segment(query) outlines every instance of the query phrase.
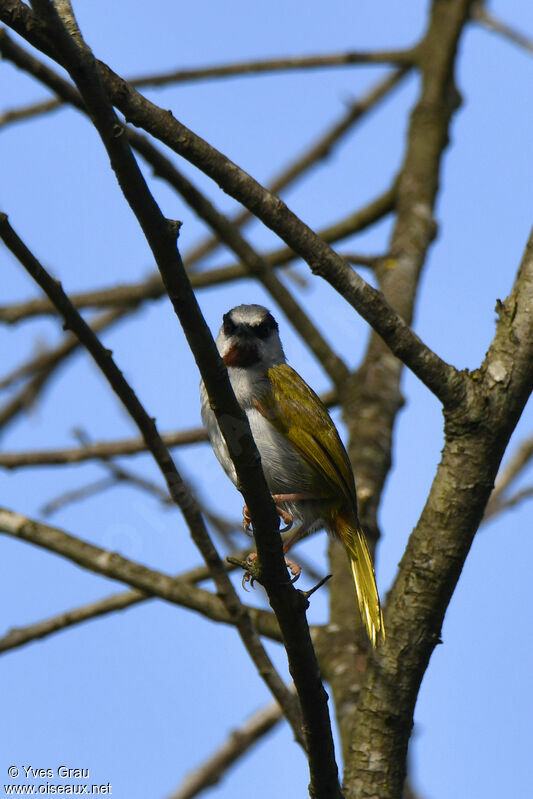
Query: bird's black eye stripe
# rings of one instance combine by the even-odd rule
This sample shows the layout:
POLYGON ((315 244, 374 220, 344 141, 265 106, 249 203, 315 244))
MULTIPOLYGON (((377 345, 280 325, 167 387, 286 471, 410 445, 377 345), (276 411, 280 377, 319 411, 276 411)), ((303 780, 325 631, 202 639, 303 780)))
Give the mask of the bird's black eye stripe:
POLYGON ((270 334, 273 330, 277 330, 278 326, 273 316, 269 312, 264 320, 258 325, 254 326, 253 330, 257 337, 262 339, 266 339, 270 334))
POLYGON ((229 312, 223 315, 223 327, 225 335, 232 335, 235 331, 237 326, 236 326, 231 317, 231 312, 229 312))

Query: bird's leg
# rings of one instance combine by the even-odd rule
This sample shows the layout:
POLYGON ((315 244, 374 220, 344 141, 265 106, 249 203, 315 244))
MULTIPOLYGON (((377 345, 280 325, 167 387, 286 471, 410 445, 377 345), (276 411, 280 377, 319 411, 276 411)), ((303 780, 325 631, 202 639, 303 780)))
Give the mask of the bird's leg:
MULTIPOLYGON (((292 515, 290 514, 280 507, 276 506, 277 513, 287 526, 279 531, 282 532, 286 532, 292 527, 293 521, 292 515)), ((251 536, 251 525, 252 519, 247 505, 243 505, 243 527, 246 534, 251 536)))
MULTIPOLYGON (((316 498, 312 494, 306 493, 293 493, 291 494, 273 494, 272 497, 276 504, 277 513, 286 525, 286 527, 279 532, 287 532, 293 526, 293 516, 287 511, 282 508, 278 503, 289 502, 316 498)), ((251 517, 247 505, 244 505, 243 510, 243 526, 246 533, 249 534, 251 526, 251 517)))
MULTIPOLYGON (((302 525, 298 528, 288 540, 284 543, 283 550, 284 556, 291 549, 293 545, 305 535, 307 528, 302 525)), ((290 571, 293 576, 291 582, 295 582, 299 577, 303 568, 286 556, 285 558, 285 562, 290 571)), ((255 582, 249 570, 245 572, 245 573, 242 579, 242 585, 246 590, 246 584, 249 582, 252 588, 255 582)), ((257 557, 257 553, 253 552, 247 556, 247 562, 252 563, 257 557)))
MULTIPOLYGON (((302 568, 297 564, 287 557, 285 557, 285 562, 290 571, 293 576, 291 582, 295 582, 300 576, 302 568)), ((248 569, 244 574, 242 580, 242 586, 246 591, 246 586, 249 582, 251 587, 254 587, 254 578, 248 569)), ((251 565, 258 556, 256 552, 251 552, 246 559, 246 563, 251 565)))
MULTIPOLYGON (((307 528, 301 525, 284 544, 283 551, 285 555, 292 547, 299 540, 305 535, 307 528)), ((297 564, 287 557, 285 557, 285 562, 294 576, 293 583, 300 575, 302 568, 299 564, 297 564)))
MULTIPOLYGON (((280 518, 284 521, 287 526, 279 532, 287 532, 293 526, 293 516, 289 512, 284 510, 278 503, 291 502, 302 500, 315 499, 314 495, 307 493, 294 493, 290 494, 273 494, 272 497, 276 504, 276 509, 280 518)), ((306 532, 306 528, 301 525, 285 543, 283 547, 283 553, 286 554, 289 550, 306 532)), ((293 577, 291 582, 295 582, 299 577, 303 568, 287 557, 285 557, 285 562, 293 577)), ((247 534, 250 534, 251 518, 247 505, 243 506, 243 526, 247 534)), ((248 582, 253 588, 254 580, 250 571, 246 571, 242 579, 242 585, 245 589, 248 582)), ((253 552, 246 559, 250 563, 257 558, 257 553, 253 552)))
MULTIPOLYGON (((276 511, 287 527, 282 528, 279 532, 286 532, 292 527, 293 521, 292 515, 276 504, 276 511)), ((251 535, 250 529, 252 520, 249 512, 248 505, 243 505, 243 527, 246 534, 251 535)))

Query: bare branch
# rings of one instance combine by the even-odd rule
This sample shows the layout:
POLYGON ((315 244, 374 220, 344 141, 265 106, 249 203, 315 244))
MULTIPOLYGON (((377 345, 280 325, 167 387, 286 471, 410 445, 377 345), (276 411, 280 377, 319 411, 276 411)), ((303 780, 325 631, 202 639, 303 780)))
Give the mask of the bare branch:
MULTIPOLYGON (((157 585, 148 592, 137 590, 118 593, 97 601, 69 610, 47 619, 21 628, 14 628, 0 639, 0 653, 22 646, 35 640, 43 638, 67 628, 110 613, 124 609, 157 596, 171 602, 167 595, 161 596, 157 594, 157 585)), ((197 593, 193 591, 189 596, 189 604, 184 604, 176 600, 175 604, 191 609, 214 621, 235 626, 235 622, 226 611, 217 611, 213 604, 203 592, 197 593)), ((253 607, 245 606, 250 615, 259 634, 277 642, 282 642, 281 633, 275 615, 271 612, 253 607)), ((192 585, 212 579, 209 568, 203 565, 179 574, 170 579, 192 585)), ((55 538, 56 553, 65 557, 70 557, 73 542, 80 540, 68 535, 66 539, 60 535, 55 538)), ((226 559, 226 570, 231 573, 237 566, 229 564, 231 559, 242 562, 249 553, 249 548, 233 551, 226 559)), ((305 559, 298 557, 309 578, 318 580, 319 576, 305 559)), ((99 564, 112 554, 100 549, 99 564)), ((283 535, 284 543, 291 536, 289 531, 283 535)), ((121 572, 123 582, 128 582, 125 572, 121 572)), ((94 571, 92 567, 84 566, 94 571)))
POLYGON ((358 266, 363 266, 374 270, 380 262, 387 259, 388 255, 376 256, 371 256, 353 253, 340 253, 341 256, 350 264, 358 266))
POLYGON ((47 517, 52 515, 70 504, 78 502, 81 500, 91 497, 115 486, 119 482, 119 478, 114 476, 109 476, 89 483, 81 487, 64 492, 45 503, 40 509, 40 513, 47 517))
MULTIPOLYGON (((65 492, 45 504, 41 509, 42 514, 48 516, 63 508, 67 505, 87 498, 115 486, 119 483, 127 483, 155 497, 167 507, 175 505, 168 491, 163 488, 157 483, 122 467, 107 458, 102 458, 98 460, 102 467, 108 471, 109 476, 76 489, 65 492)), ((242 521, 231 521, 210 509, 205 502, 200 500, 190 484, 189 488, 200 508, 203 515, 208 522, 226 543, 231 543, 231 533, 242 533, 242 521)), ((82 445, 89 446, 91 442, 86 434, 78 428, 75 432, 82 445)))
POLYGON ((180 786, 170 795, 167 799, 192 799, 208 788, 218 783, 225 775, 228 769, 281 721, 282 715, 277 705, 273 703, 255 712, 238 728, 232 731, 228 738, 213 754, 191 773, 187 775, 180 786))
MULTIPOLYGON (((126 117, 158 138, 207 174, 229 194, 242 203, 278 235, 309 264, 313 272, 323 277, 372 325, 393 351, 445 404, 457 402, 461 387, 461 376, 427 347, 393 309, 389 307, 381 294, 366 283, 322 240, 292 213, 282 201, 272 195, 250 176, 176 120, 143 97, 104 64, 99 61, 99 72, 109 96, 126 117)), ((38 42, 50 53, 50 43, 40 38, 37 30, 26 31, 22 20, 28 13, 20 10, 20 4, 16 4, 18 9, 16 20, 5 14, 18 32, 22 29, 32 43, 38 42)), ((4 6, 13 6, 15 0, 5 0, 4 6)))
MULTIPOLYGON (((229 612, 220 597, 194 586, 195 582, 212 578, 208 569, 204 567, 173 577, 148 568, 141 564, 67 534, 63 531, 6 509, 0 509, 0 533, 21 539, 55 553, 90 571, 134 586, 137 590, 119 593, 24 628, 14 629, 0 640, 0 651, 6 651, 96 617, 157 597, 166 601, 197 612, 211 620, 237 627, 239 622, 235 615, 229 612)), ((263 635, 280 641, 279 627, 274 615, 270 612, 254 608, 246 608, 246 612, 263 635)))
MULTIPOLYGON (((12 469, 39 466, 82 463, 91 460, 97 460, 117 456, 130 456, 149 450, 143 438, 133 438, 90 444, 80 447, 36 451, 18 452, 0 452, 0 468, 12 469)), ((161 437, 165 445, 169 448, 184 446, 207 442, 207 434, 203 426, 186 430, 166 433, 162 433, 161 437)), ((321 395, 321 399, 329 409, 338 403, 337 391, 329 391, 321 395)))
MULTIPOLYGON (((265 59, 227 64, 209 67, 185 69, 128 78, 131 84, 138 87, 157 86, 203 80, 230 77, 240 77, 275 72, 318 69, 361 64, 392 64, 401 65, 401 70, 407 70, 414 64, 414 53, 408 50, 396 51, 388 51, 360 53, 354 52, 271 59, 265 59)), ((25 107, 10 109, 0 115, 0 127, 12 122, 29 118, 56 110, 62 106, 64 101, 60 99, 54 99, 31 104, 25 107)), ((2 36, 6 33, 0 30, 0 53, 2 49, 2 36)))
MULTIPOLYGON (((158 138, 207 174, 228 193, 247 207, 288 244, 291 249, 310 264, 313 272, 327 279, 379 333, 399 358, 444 402, 453 402, 457 400, 459 378, 455 371, 430 350, 387 304, 380 293, 367 284, 347 266, 344 260, 334 252, 281 202, 225 157, 168 114, 143 97, 105 65, 99 61, 100 73, 110 97, 126 117, 158 138)), ((39 23, 36 19, 31 31, 26 30, 23 18, 29 15, 13 0, 4 0, 4 6, 17 6, 16 20, 4 10, 2 17, 30 41, 48 52, 52 52, 49 40, 39 32, 39 23)))
MULTIPOLYGON (((146 442, 142 437, 90 444, 83 447, 63 448, 58 449, 16 453, 0 453, 0 467, 11 469, 36 466, 80 463, 85 461, 123 455, 128 456, 148 451, 149 449, 146 442)), ((169 448, 207 442, 207 435, 204 428, 200 427, 187 430, 160 434, 165 446, 169 448)))
MULTIPOLYGON (((64 65, 75 82, 105 146, 123 192, 138 220, 152 250, 174 308, 181 322, 200 370, 214 411, 228 447, 247 504, 250 510, 263 574, 262 579, 282 630, 291 670, 300 701, 311 780, 310 792, 318 797, 341 797, 326 696, 321 681, 305 615, 306 604, 287 578, 280 537, 271 535, 278 521, 275 507, 262 473, 259 456, 245 415, 235 399, 227 373, 197 304, 176 247, 176 228, 164 218, 150 193, 138 168, 120 124, 107 97, 100 79, 101 70, 87 45, 75 42, 62 25, 53 4, 46 0, 34 0, 48 24, 48 31, 64 65), (239 426, 240 434, 235 437, 235 423, 239 426)), ((79 325, 79 317, 72 305, 54 291, 54 286, 39 268, 38 272, 43 287, 65 315, 79 325)), ((127 406, 141 429, 148 429, 137 408, 133 408, 130 397, 127 406)), ((159 438, 152 451, 157 460, 162 443, 159 438)), ((284 706, 287 713, 292 706, 284 690, 284 706)), ((162 470, 168 467, 170 454, 166 450, 162 470)), ((148 428, 154 446, 155 425, 148 428)), ((101 369, 110 365, 99 359, 101 369)), ((277 686, 277 696, 281 695, 281 687, 277 686)))
POLYGON ((153 166, 156 175, 162 177, 173 186, 188 204, 211 228, 244 265, 249 275, 254 276, 264 287, 282 310, 289 321, 307 344, 336 386, 346 379, 349 371, 341 358, 334 352, 312 320, 269 266, 266 260, 255 251, 233 223, 215 208, 205 195, 200 192, 175 166, 144 137, 139 134, 127 132, 134 148, 153 166))
MULTIPOLYGON (((57 369, 65 364, 69 357, 78 351, 80 343, 75 336, 68 335, 57 347, 48 350, 31 359, 2 380, 3 387, 9 386, 13 382, 27 375, 32 375, 25 385, 0 408, 0 430, 15 420, 19 414, 28 410, 42 394, 47 384, 56 373, 57 369)), ((95 332, 101 332, 117 322, 124 316, 124 309, 119 308, 99 315, 91 324, 91 329, 95 332)))
MULTIPOLYGON (((64 104, 60 101, 53 99, 34 103, 24 106, 8 109, 0 114, 0 128, 6 126, 11 123, 28 119, 55 110, 64 104)), ((0 31, 0 53, 1 51, 1 44, 3 35, 5 35, 5 28, 0 31)))
MULTIPOLYGON (((165 295, 165 289, 159 274, 152 274, 145 281, 115 286, 111 288, 71 294, 71 300, 77 308, 101 308, 123 306, 134 309, 144 300, 159 299, 165 295)), ((326 242, 333 243, 366 229, 389 214, 394 206, 394 187, 383 192, 365 206, 351 213, 339 221, 319 231, 318 235, 326 242)), ((0 322, 14 324, 34 316, 55 314, 56 310, 49 300, 40 298, 7 306, 0 306, 0 322)), ((247 271, 240 263, 211 269, 190 275, 191 287, 198 289, 207 288, 245 278, 249 276, 247 271)), ((285 266, 297 257, 290 247, 282 247, 261 256, 269 267, 285 266)))
POLYGON ((491 500, 498 500, 512 484, 521 474, 526 467, 530 464, 533 459, 533 436, 529 436, 522 441, 516 450, 504 464, 497 477, 491 500))
MULTIPOLYGON (((60 284, 49 275, 12 229, 5 214, 0 214, 0 237, 54 303, 65 320, 66 327, 72 330, 90 353, 135 422, 164 477, 173 500, 181 509, 194 541, 212 572, 213 578, 229 613, 234 619, 244 644, 264 680, 282 707, 295 733, 296 739, 302 742, 300 727, 299 712, 261 643, 250 616, 244 609, 220 559, 206 528, 197 505, 186 486, 157 430, 154 420, 146 412, 144 408, 116 365, 110 352, 105 349, 95 334, 72 305, 60 284)), ((175 257, 179 258, 175 245, 175 235, 165 223, 163 231, 157 230, 166 257, 171 254, 169 234, 172 238, 175 257)), ((116 136, 116 127, 111 135, 116 136)))
POLYGON ((474 3, 471 13, 471 17, 489 30, 502 36, 526 51, 530 54, 533 54, 533 40, 524 34, 493 15, 485 7, 485 3, 479 1, 474 3))
MULTIPOLYGON (((386 604, 387 643, 378 662, 369 662, 359 702, 358 718, 350 746, 360 754, 358 761, 350 764, 346 778, 351 786, 365 784, 368 795, 379 786, 381 799, 392 799, 399 795, 405 776, 405 758, 417 693, 431 654, 439 642, 443 618, 475 534, 482 519, 504 451, 533 388, 533 315, 530 310, 533 293, 533 229, 511 293, 502 305, 496 333, 483 364, 469 381, 468 399, 452 412, 446 414, 446 441, 434 481, 420 518, 411 536, 386 604)), ((356 796, 355 790, 346 793, 349 799, 356 796)))
POLYGON ((533 496, 533 486, 529 486, 516 492, 509 497, 505 498, 500 498, 494 501, 492 499, 488 502, 486 510, 483 518, 483 522, 489 521, 495 516, 516 506, 526 499, 528 499, 533 496))
POLYGON ((410 66, 414 64, 416 57, 414 50, 386 50, 382 51, 356 52, 348 52, 329 55, 318 55, 263 59, 252 61, 246 61, 205 67, 184 69, 146 76, 133 77, 128 81, 137 87, 158 86, 170 83, 201 80, 217 78, 247 76, 269 72, 284 72, 288 71, 318 69, 360 64, 391 64, 400 66, 410 66))

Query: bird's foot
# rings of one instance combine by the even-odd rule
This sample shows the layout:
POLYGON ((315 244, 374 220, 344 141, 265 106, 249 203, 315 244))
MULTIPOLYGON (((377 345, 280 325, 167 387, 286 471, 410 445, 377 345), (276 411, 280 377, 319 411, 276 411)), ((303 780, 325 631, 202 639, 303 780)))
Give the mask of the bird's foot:
MULTIPOLYGON (((246 563, 252 568, 245 572, 242 579, 242 586, 244 590, 247 590, 247 586, 249 582, 251 588, 254 587, 255 578, 252 573, 253 569, 253 565, 258 556, 256 552, 251 552, 246 559, 246 563)), ((302 569, 302 567, 287 557, 285 557, 285 562, 292 576, 291 583, 294 583, 300 576, 302 569)))
POLYGON ((297 564, 289 558, 285 556, 285 562, 290 572, 293 576, 291 580, 291 584, 292 583, 296 582, 300 576, 302 568, 299 564, 297 564))
MULTIPOLYGON (((280 529, 281 533, 287 532, 293 525, 293 516, 278 505, 276 505, 276 511, 286 526, 280 529)), ((251 535, 251 525, 252 519, 246 504, 243 508, 243 527, 247 535, 251 535)), ((274 495, 273 498, 276 502, 278 495, 274 495)))
MULTIPOLYGON (((246 570, 243 576, 241 583, 244 590, 247 590, 247 584, 249 583, 251 588, 255 587, 254 586, 255 579, 253 576, 251 570, 246 570)), ((253 552, 247 556, 246 560, 246 564, 252 566, 254 561, 258 558, 257 553, 253 552)))

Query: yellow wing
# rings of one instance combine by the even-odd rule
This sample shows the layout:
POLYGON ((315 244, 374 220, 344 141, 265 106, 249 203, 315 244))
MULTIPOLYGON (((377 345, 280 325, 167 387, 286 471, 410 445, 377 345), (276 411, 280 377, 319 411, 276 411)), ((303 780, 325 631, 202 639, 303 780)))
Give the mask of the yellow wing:
POLYGON ((289 440, 316 472, 318 486, 324 497, 338 498, 340 505, 350 508, 353 513, 353 520, 339 507, 331 516, 332 529, 342 541, 349 557, 361 615, 372 645, 376 646, 378 640, 385 640, 384 623, 370 555, 363 532, 357 519, 357 504, 354 478, 348 456, 325 406, 319 398, 291 366, 284 364, 270 368, 268 372, 271 388, 255 403, 258 410, 289 440))
POLYGON ((269 368, 267 374, 272 388, 255 403, 257 408, 294 446, 317 473, 318 482, 322 484, 327 496, 337 497, 341 500, 345 500, 357 517, 357 505, 354 479, 350 463, 342 442, 325 406, 320 399, 295 370, 286 364, 269 368))

